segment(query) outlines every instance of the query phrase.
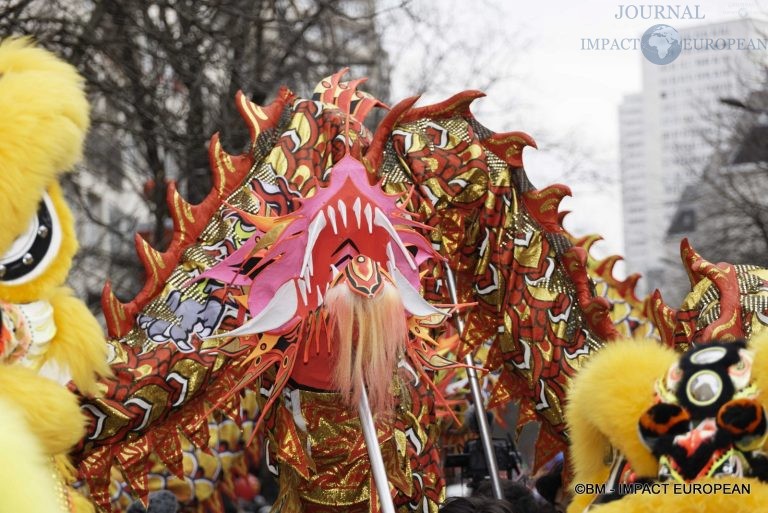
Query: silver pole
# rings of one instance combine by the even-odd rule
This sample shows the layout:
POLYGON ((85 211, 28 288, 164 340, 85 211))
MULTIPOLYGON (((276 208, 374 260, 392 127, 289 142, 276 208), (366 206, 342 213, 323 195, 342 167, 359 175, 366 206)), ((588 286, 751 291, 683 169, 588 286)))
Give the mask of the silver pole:
MULTIPOLYGON (((482 397, 477 373, 474 367, 475 363, 471 354, 467 354, 465 360, 473 401, 481 439, 483 445, 485 457, 495 499, 504 499, 501 487, 497 463, 490 430, 482 397)), ((446 263, 444 267, 451 299, 456 304, 458 303, 457 290, 453 273, 446 263)), ((458 315, 453 315, 460 337, 464 331, 464 320, 458 315)))
POLYGON ((369 457, 371 464, 371 468, 383 513, 395 513, 395 509, 390 490, 385 467, 380 449, 379 442, 365 387, 363 386, 358 409, 360 420, 369 457))

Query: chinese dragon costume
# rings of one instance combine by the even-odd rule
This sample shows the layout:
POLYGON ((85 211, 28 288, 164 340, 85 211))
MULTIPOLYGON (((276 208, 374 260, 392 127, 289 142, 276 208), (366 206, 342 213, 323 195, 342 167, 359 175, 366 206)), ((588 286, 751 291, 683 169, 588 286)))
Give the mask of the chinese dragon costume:
POLYGON ((210 442, 207 418, 220 412, 239 422, 243 392, 256 391, 260 410, 250 438, 263 436, 268 468, 277 476, 281 492, 274 511, 377 511, 379 506, 354 405, 365 388, 371 403, 395 506, 434 513, 443 496, 436 416, 448 404, 432 380, 433 372, 462 367, 439 354, 436 341, 447 333, 447 317, 461 314, 466 322, 459 357, 488 342, 487 367, 502 370, 492 393, 492 405, 522 400, 521 422, 544 420, 537 451, 542 462, 565 448, 564 396, 572 378, 584 360, 617 334, 609 316, 609 302, 595 296, 587 272, 587 252, 573 245, 559 222, 558 205, 568 188, 534 189, 522 168, 522 150, 534 142, 522 132, 495 134, 477 122, 468 108, 482 93, 467 91, 435 105, 414 108, 415 97, 393 106, 373 134, 362 123, 370 109, 385 106, 359 89, 360 79, 343 83, 341 73, 322 81, 309 101, 283 88, 273 103, 261 108, 239 93, 236 102, 251 134, 251 146, 243 155, 228 155, 215 135, 209 147, 214 186, 202 204, 188 205, 172 186, 168 200, 176 231, 168 250, 159 253, 139 238, 136 246, 149 278, 137 297, 128 303, 116 300, 107 283, 102 301, 108 328, 112 376, 100 380, 101 396, 82 400, 81 409, 89 418, 89 429, 73 453, 93 499, 102 509, 110 509, 110 467, 118 467, 135 495, 144 497, 153 486, 152 461, 161 461, 171 474, 183 479, 182 437, 203 448, 210 442), (459 304, 449 298, 444 269, 456 273, 459 304))

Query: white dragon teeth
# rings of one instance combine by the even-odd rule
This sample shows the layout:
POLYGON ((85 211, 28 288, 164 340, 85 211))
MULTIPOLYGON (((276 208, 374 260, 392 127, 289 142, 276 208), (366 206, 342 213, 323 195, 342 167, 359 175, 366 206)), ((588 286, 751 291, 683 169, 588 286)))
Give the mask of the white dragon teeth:
POLYGON ((296 287, 294 280, 290 280, 282 284, 268 303, 260 312, 247 322, 234 330, 224 333, 214 335, 206 338, 232 337, 251 334, 264 333, 273 330, 282 326, 287 322, 291 320, 296 313, 298 302, 296 287))
POLYGON ((338 229, 336 221, 336 214, 335 209, 331 206, 329 205, 326 210, 328 214, 328 217, 331 223, 332 229, 334 234, 338 235, 338 229))
POLYGON ((354 212, 357 223, 357 228, 360 229, 361 223, 361 201, 359 197, 357 197, 353 205, 353 212, 354 212))
POLYGON ((297 280, 298 287, 302 298, 303 303, 305 306, 308 304, 307 297, 307 284, 305 280, 301 278, 297 280))
POLYGON ((341 217, 343 226, 346 228, 347 226, 347 207, 343 200, 339 199, 337 203, 338 210, 341 217))
MULTIPOLYGON (((395 242, 411 268, 416 271, 417 266, 410 253, 405 246, 389 220, 383 212, 378 207, 375 209, 373 223, 378 226, 386 230, 389 234, 392 240, 395 242)), ((392 255, 391 259, 394 263, 394 258, 392 255)))
POLYGON ((370 204, 366 204, 365 208, 364 209, 364 213, 366 220, 369 234, 373 234, 372 215, 372 209, 370 204))
POLYGON ((308 228, 308 238, 300 273, 300 278, 303 278, 307 269, 309 268, 309 275, 313 275, 313 269, 311 269, 313 263, 311 257, 314 246, 320 234, 327 224, 327 220, 324 211, 321 210, 315 218, 310 224, 308 228))

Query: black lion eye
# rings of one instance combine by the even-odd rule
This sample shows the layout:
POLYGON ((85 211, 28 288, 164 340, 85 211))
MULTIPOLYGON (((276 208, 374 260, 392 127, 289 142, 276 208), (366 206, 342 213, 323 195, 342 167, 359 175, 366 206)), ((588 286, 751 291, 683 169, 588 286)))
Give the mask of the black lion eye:
POLYGON ((648 409, 641 417, 638 423, 641 437, 648 447, 652 449, 658 439, 662 437, 673 436, 684 433, 689 430, 690 416, 687 411, 677 404, 663 403, 657 403, 648 409))
POLYGON ((58 220, 50 198, 45 194, 39 205, 36 216, 31 220, 27 230, 18 237, 5 254, 0 257, 0 282, 9 285, 26 282, 37 277, 44 269, 57 250, 61 239, 58 220))
POLYGON ((728 432, 738 440, 747 437, 762 437, 766 432, 766 419, 765 412, 762 405, 757 400, 741 398, 732 400, 724 404, 717 413, 717 421, 718 427, 728 432))

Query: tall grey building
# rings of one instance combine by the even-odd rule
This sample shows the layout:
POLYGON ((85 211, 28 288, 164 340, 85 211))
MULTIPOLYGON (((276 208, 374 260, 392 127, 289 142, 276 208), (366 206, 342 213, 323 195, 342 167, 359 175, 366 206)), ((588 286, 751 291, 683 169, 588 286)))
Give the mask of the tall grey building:
MULTIPOLYGON (((625 97, 619 109, 620 149, 626 269, 628 273, 639 272, 645 278, 639 283, 640 292, 649 292, 657 288, 677 296, 681 291, 668 291, 670 269, 680 268, 680 260, 665 253, 664 241, 679 199, 686 187, 694 182, 708 162, 717 133, 727 109, 719 100, 726 97, 744 98, 748 92, 759 88, 765 80, 767 24, 746 18, 732 21, 703 25, 679 30, 681 53, 677 59, 667 65, 656 65, 647 60, 643 61, 642 92, 625 97)), ((670 297, 673 304, 679 297, 670 297)))

